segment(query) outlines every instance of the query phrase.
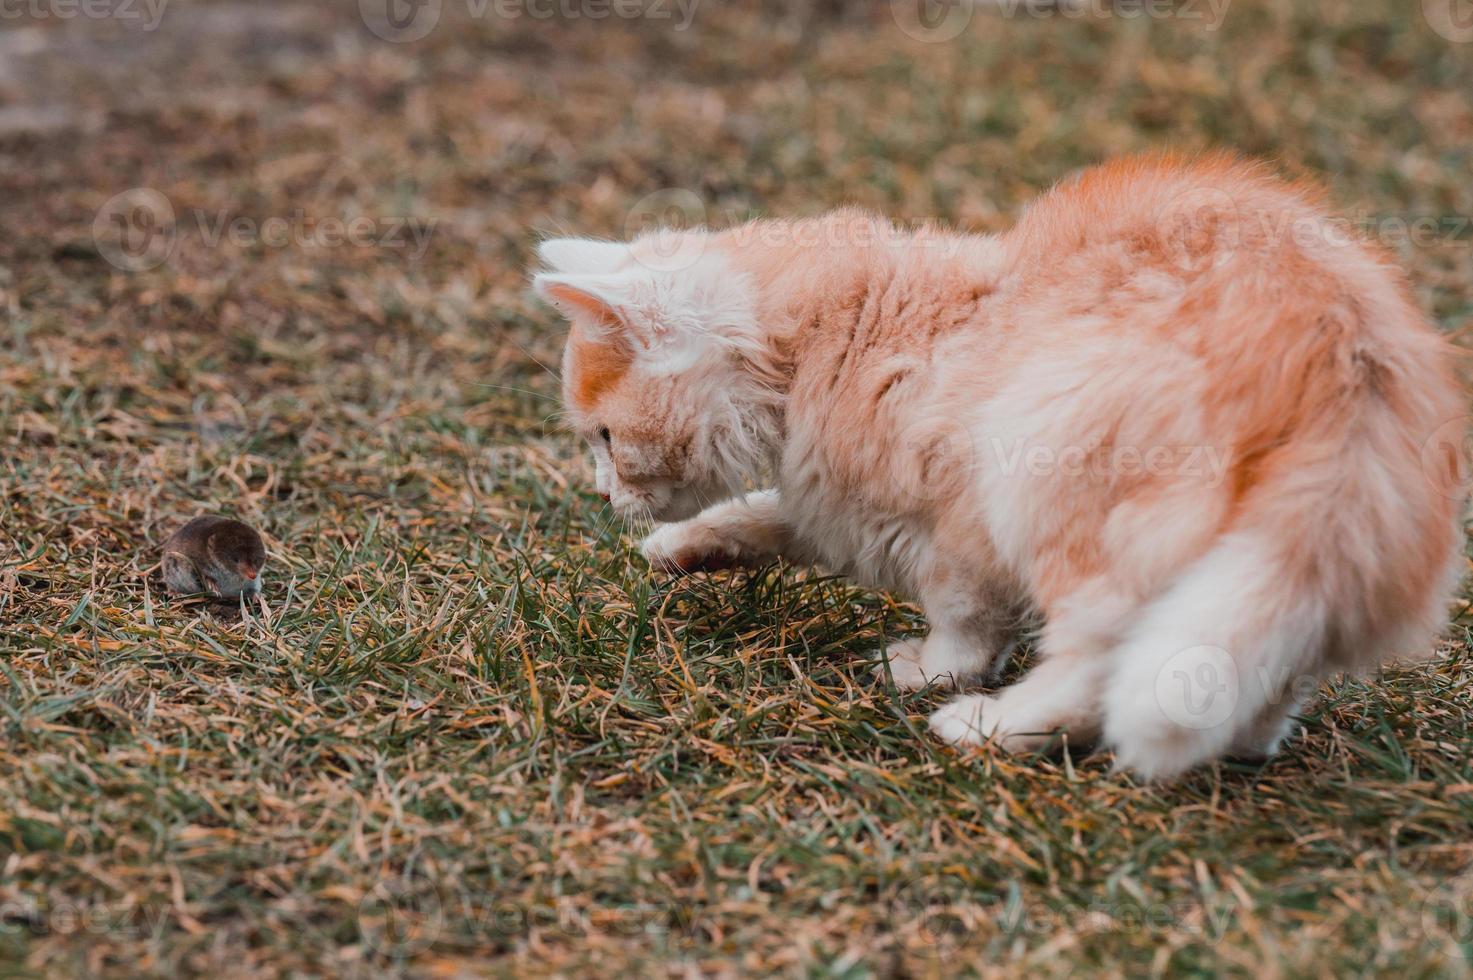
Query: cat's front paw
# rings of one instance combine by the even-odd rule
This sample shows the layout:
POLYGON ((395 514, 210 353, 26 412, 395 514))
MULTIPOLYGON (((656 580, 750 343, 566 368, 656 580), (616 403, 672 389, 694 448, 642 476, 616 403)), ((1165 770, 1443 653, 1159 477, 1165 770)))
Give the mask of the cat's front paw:
POLYGON ((1010 752, 1028 752, 1044 749, 1055 741, 1055 732, 1047 728, 1035 731, 1027 729, 1041 727, 1018 713, 1019 705, 1004 698, 978 694, 958 697, 933 713, 927 725, 935 735, 947 743, 958 746, 991 744, 1010 752))
POLYGON ((741 565, 739 550, 721 539, 697 519, 661 526, 643 540, 640 547, 641 552, 655 570, 676 574, 727 569, 741 565))
POLYGON ((921 690, 933 682, 954 683, 950 673, 940 674, 927 672, 924 665, 925 640, 921 638, 910 638, 891 643, 886 650, 886 663, 879 664, 874 671, 877 680, 884 681, 887 669, 897 689, 907 691, 921 690))
POLYGON ((940 739, 952 745, 982 745, 990 739, 998 727, 997 699, 983 695, 968 695, 957 698, 936 711, 929 718, 928 727, 940 739))

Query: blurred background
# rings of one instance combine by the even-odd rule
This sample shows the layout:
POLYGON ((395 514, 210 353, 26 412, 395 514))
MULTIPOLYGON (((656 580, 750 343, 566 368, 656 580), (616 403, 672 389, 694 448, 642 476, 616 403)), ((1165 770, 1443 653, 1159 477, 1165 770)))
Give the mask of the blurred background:
POLYGON ((592 495, 587 464, 556 418, 561 324, 526 291, 530 249, 546 233, 623 237, 659 222, 725 224, 858 203, 900 220, 1001 231, 1040 191, 1077 168, 1138 149, 1229 147, 1325 183, 1341 212, 1404 262, 1419 301, 1460 342, 1473 309, 1473 12, 1464 0, 1116 0, 867 3, 688 0, 0 0, 0 726, 0 927, 0 955, 34 970, 285 972, 413 962, 449 974, 503 955, 531 969, 634 970, 653 957, 827 976, 866 962, 904 973, 936 968, 933 905, 966 922, 993 962, 1043 975, 1090 964, 1254 975, 1440 971, 1473 905, 1435 891, 1469 861, 1467 831, 1469 786, 1466 646, 1435 673, 1330 689, 1300 750, 1266 773, 1239 774, 1224 811, 1213 775, 1169 793, 1120 786, 1102 765, 939 760, 879 692, 861 656, 912 613, 885 597, 779 575, 661 607, 658 630, 645 617, 651 586, 592 495), (231 513, 263 529, 271 552, 263 620, 160 601, 152 568, 166 533, 199 511, 231 513), (1114 928, 1124 899, 1170 911, 1159 931, 1114 928), (1047 929, 987 931, 992 903, 1029 910, 1047 929), (1213 895, 1240 910, 1213 936, 1198 915, 1213 895), (56 909, 103 910, 96 929, 57 918, 56 909), (631 912, 620 928, 587 927, 599 907, 631 912), (490 898, 520 913, 487 928, 490 898))
MULTIPOLYGON (((42 408, 66 402, 77 386, 109 403, 144 405, 155 417, 127 425, 184 424, 212 435, 253 431, 273 447, 271 468, 239 477, 254 494, 265 481, 278 493, 301 468, 300 438, 281 445, 266 415, 332 440, 374 418, 369 441, 399 436, 424 453, 418 432, 382 422, 440 417, 513 444, 543 433, 562 333, 525 290, 529 248, 546 233, 623 237, 659 223, 726 225, 755 215, 796 216, 854 202, 903 222, 940 221, 985 232, 1006 228, 1029 199, 1075 169, 1118 154, 1154 148, 1229 147, 1323 182, 1351 223, 1406 263, 1418 297, 1450 334, 1460 335, 1473 304, 1473 17, 1464 0, 917 0, 871 3, 722 3, 715 0, 343 0, 337 3, 182 0, 0 0, 0 301, 19 429, 52 441, 60 418, 42 408)), ((335 479, 373 484, 421 477, 347 467, 335 479)), ((138 491, 144 525, 157 519, 150 492, 138 491)), ((315 466, 342 462, 336 442, 315 466)), ((242 487, 229 481, 215 491, 237 500, 242 487)))

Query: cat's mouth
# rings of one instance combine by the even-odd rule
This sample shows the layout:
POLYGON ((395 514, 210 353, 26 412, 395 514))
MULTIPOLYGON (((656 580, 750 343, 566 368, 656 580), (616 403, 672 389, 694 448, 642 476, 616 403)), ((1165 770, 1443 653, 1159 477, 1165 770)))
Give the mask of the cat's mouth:
POLYGON ((621 488, 613 494, 612 500, 615 510, 625 517, 648 518, 661 523, 668 523, 684 520, 698 514, 706 504, 714 502, 706 499, 691 486, 682 484, 669 484, 636 488, 621 488))

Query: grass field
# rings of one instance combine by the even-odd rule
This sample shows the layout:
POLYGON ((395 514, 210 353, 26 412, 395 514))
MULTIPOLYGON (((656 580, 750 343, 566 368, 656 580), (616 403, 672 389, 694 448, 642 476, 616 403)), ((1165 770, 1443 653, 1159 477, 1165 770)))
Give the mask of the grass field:
POLYGON ((0 23, 0 974, 665 974, 1434 976, 1473 973, 1473 656, 1460 614, 1437 662, 1326 686, 1287 751, 1264 767, 1225 763, 1164 787, 1110 773, 1108 758, 957 755, 926 738, 922 719, 940 695, 902 696, 869 676, 883 639, 917 627, 913 606, 789 567, 675 583, 653 580, 592 492, 590 466, 556 420, 560 322, 526 293, 525 264, 540 233, 622 235, 665 215, 723 225, 753 214, 795 215, 853 201, 898 218, 1002 230, 1030 197, 1080 165, 1150 146, 1230 146, 1326 182, 1336 203, 1404 260, 1424 306, 1456 337, 1473 310, 1473 35, 1442 0, 1233 0, 1215 19, 1207 3, 972 13, 927 29, 902 6, 698 4, 684 30, 676 4, 597 19, 597 3, 442 4, 426 36, 412 41, 351 3, 169 3, 158 18, 63 16, 62 0, 40 0, 0 23), (235 514, 263 529, 271 548, 265 607, 212 606, 163 596, 155 565, 166 533, 201 510, 235 514))

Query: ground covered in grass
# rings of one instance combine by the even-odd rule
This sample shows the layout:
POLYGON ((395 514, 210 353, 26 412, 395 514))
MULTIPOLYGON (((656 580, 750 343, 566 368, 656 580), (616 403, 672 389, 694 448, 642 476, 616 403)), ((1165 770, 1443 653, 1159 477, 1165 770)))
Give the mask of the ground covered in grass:
POLYGON ((1473 947, 1469 633, 1459 620, 1441 661, 1326 687, 1289 750, 1264 768, 1225 763, 1170 787, 1140 786, 1099 758, 1025 759, 945 751, 920 732, 936 696, 902 696, 869 677, 883 639, 916 627, 911 607, 787 567, 681 583, 653 581, 591 492, 589 468, 555 418, 559 323, 526 295, 524 268, 538 233, 573 230, 616 237, 658 218, 726 222, 857 202, 896 217, 1000 230, 1038 190, 1087 162, 1159 145, 1235 147, 1324 180, 1343 209, 1405 260, 1424 305, 1456 336, 1473 310, 1473 38, 1439 2, 1234 0, 1214 22, 1208 4, 971 13, 971 23, 916 21, 908 5, 699 5, 692 16, 590 17, 599 5, 430 4, 440 19, 417 41, 336 3, 174 3, 157 22, 59 15, 62 4, 34 5, 0 39, 0 974, 554 973, 1023 974, 1435 975, 1468 973, 1473 947), (237 515, 263 529, 271 550, 265 606, 211 606, 161 595, 156 550, 172 527, 201 510, 237 515))

